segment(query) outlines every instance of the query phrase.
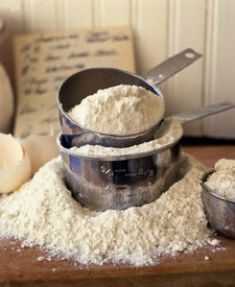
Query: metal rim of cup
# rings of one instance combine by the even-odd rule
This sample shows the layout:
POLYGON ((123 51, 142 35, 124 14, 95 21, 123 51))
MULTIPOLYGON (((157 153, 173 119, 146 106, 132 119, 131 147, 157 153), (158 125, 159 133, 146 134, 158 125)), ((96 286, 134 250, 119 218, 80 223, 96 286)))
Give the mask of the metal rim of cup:
POLYGON ((103 156, 105 155, 96 156, 98 155, 89 155, 81 154, 77 153, 70 148, 64 147, 64 146, 61 142, 61 138, 66 135, 62 134, 64 133, 59 133, 56 140, 58 146, 60 151, 69 155, 78 157, 83 158, 95 160, 110 161, 121 161, 125 160, 142 158, 148 156, 150 156, 168 149, 174 147, 180 140, 182 136, 182 134, 179 138, 175 139, 175 141, 165 145, 163 147, 159 147, 155 148, 150 151, 146 152, 140 152, 136 154, 132 153, 123 155, 110 155, 110 154, 103 156))

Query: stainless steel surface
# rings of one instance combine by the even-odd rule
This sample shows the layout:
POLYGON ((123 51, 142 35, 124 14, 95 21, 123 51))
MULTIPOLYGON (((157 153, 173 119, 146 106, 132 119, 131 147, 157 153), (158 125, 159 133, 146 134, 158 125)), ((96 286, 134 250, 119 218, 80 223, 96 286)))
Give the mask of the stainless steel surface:
MULTIPOLYGON (((94 68, 81 71, 71 76, 63 83, 59 92, 58 101, 60 119, 63 133, 73 135, 73 144, 79 146, 83 144, 97 144, 105 146, 120 147, 126 147, 145 142, 153 139, 155 132, 160 122, 156 122, 155 126, 143 132, 131 135, 121 136, 103 134, 87 130, 82 128, 68 116, 68 111, 81 102, 83 98, 96 92, 100 89, 104 89, 110 87, 121 84, 125 84, 141 86, 154 93, 155 95, 163 98, 160 90, 145 79, 141 77, 122 70, 111 68, 94 68)), ((192 49, 187 49, 168 59, 164 62, 150 71, 145 75, 148 79, 154 82, 154 84, 158 84, 184 68, 191 64, 201 56, 192 49)))
POLYGON ((203 174, 201 181, 202 192, 201 192, 202 200, 207 217, 211 227, 219 233, 226 236, 230 238, 235 238, 235 202, 224 198, 218 195, 211 190, 205 183, 210 175, 216 171, 210 170, 203 174))
POLYGON ((157 85, 161 83, 169 78, 178 72, 190 65, 195 61, 201 57, 202 55, 196 52, 193 49, 189 48, 169 58, 163 62, 152 69, 145 73, 144 78, 145 78, 151 82, 152 84, 157 85))
POLYGON ((64 164, 65 180, 73 195, 81 204, 91 209, 102 211, 109 209, 125 209, 132 206, 139 206, 153 201, 172 184, 179 179, 180 151, 180 145, 178 140, 172 147, 154 153, 148 156, 122 160, 108 160, 104 158, 103 160, 92 159, 87 157, 78 156, 75 152, 71 152, 70 147, 65 135, 60 135, 56 141, 60 149, 64 164))
POLYGON ((230 109, 235 108, 235 104, 231 103, 223 102, 225 103, 220 103, 208 106, 201 108, 198 110, 189 112, 185 112, 181 113, 171 116, 171 118, 177 119, 179 121, 183 124, 186 123, 212 115, 225 111, 230 109))

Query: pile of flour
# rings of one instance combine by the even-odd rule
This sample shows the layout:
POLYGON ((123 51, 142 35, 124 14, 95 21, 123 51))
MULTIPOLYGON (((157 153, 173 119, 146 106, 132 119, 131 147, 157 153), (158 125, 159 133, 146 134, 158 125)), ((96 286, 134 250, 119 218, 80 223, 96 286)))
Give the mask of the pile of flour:
POLYGON ((120 85, 100 90, 99 90, 94 94, 84 98, 80 104, 72 108, 68 115, 83 128, 105 134, 118 135, 128 135, 138 133, 146 130, 152 127, 160 121, 164 115, 165 109, 164 101, 162 97, 158 96, 142 87, 133 85, 120 85))
POLYGON ((158 256, 165 254, 173 254, 184 251, 192 251, 209 241, 210 232, 207 227, 207 221, 203 209, 200 194, 199 178, 203 168, 186 158, 185 168, 187 172, 186 176, 174 185, 156 201, 141 207, 133 207, 123 211, 113 210, 102 212, 96 212, 84 208, 71 197, 71 192, 64 186, 62 160, 58 158, 47 164, 38 171, 30 182, 26 184, 18 191, 0 199, 0 237, 13 237, 23 240, 24 245, 39 245, 48 249, 54 254, 60 254, 66 257, 71 257, 83 264, 102 264, 108 261, 117 262, 127 262, 137 266, 152 264, 157 260, 158 256))
POLYGON ((235 160, 221 159, 215 165, 215 172, 211 175, 210 176, 206 182, 206 185, 217 194, 226 198, 227 199, 235 201, 235 160))

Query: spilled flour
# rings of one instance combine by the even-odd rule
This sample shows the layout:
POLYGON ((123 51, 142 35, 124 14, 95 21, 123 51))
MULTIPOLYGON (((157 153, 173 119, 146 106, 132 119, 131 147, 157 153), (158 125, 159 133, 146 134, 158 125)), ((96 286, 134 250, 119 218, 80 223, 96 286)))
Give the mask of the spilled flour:
POLYGON ((71 111, 68 113, 70 117, 82 127, 86 129, 106 134, 119 135, 130 135, 144 131, 152 127, 162 119, 165 111, 165 107, 163 98, 140 86, 132 85, 118 85, 116 86, 99 90, 94 94, 84 98, 80 104, 73 107, 71 111))
POLYGON ((71 196, 70 191, 66 189, 62 179, 63 175, 61 158, 57 158, 41 168, 30 182, 25 185, 18 191, 0 199, 0 237, 15 237, 23 240, 25 244, 30 246, 35 244, 48 248, 55 254, 62 254, 66 257, 71 257, 83 264, 102 264, 108 261, 117 262, 127 262, 137 266, 152 264, 157 261, 158 256, 165 254, 174 254, 184 251, 191 251, 203 245, 209 240, 210 232, 207 227, 207 221, 203 211, 200 195, 199 177, 204 169, 187 158, 187 173, 185 177, 174 185, 156 201, 141 207, 133 207, 123 211, 111 210, 103 212, 94 212, 80 206, 71 196))

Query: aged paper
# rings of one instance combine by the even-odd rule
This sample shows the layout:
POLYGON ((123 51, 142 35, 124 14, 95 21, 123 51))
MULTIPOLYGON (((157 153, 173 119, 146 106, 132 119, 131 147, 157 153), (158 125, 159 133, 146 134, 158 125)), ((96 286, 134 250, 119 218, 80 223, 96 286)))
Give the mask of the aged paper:
POLYGON ((38 135, 54 136, 60 129, 58 116, 56 99, 60 85, 70 75, 84 68, 104 66, 121 68, 125 70, 134 71, 133 41, 131 32, 129 28, 124 27, 122 28, 113 28, 94 30, 87 30, 64 32, 40 33, 18 36, 15 38, 14 45, 17 91, 17 111, 14 134, 23 139, 33 134, 38 135))

